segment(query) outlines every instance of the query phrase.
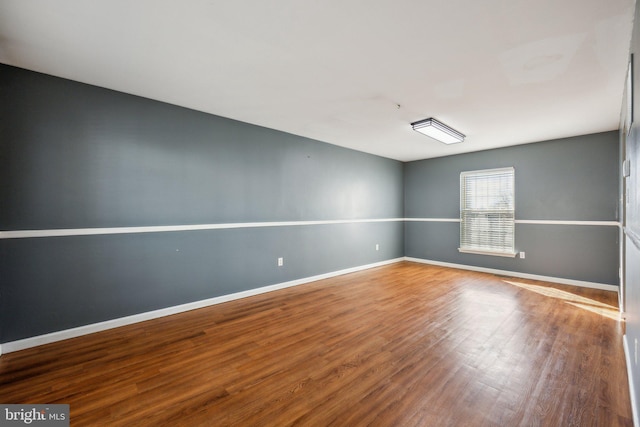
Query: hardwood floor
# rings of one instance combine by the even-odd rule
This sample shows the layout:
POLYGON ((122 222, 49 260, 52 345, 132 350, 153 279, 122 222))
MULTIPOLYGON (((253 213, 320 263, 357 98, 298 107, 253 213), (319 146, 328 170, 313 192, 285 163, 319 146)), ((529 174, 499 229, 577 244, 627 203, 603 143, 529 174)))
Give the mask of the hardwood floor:
POLYGON ((405 262, 347 275, 5 355, 0 358, 0 403, 69 403, 72 425, 140 426, 144 425, 271 426, 301 425, 309 426, 632 426, 622 338, 623 324, 617 321, 617 294, 405 262))

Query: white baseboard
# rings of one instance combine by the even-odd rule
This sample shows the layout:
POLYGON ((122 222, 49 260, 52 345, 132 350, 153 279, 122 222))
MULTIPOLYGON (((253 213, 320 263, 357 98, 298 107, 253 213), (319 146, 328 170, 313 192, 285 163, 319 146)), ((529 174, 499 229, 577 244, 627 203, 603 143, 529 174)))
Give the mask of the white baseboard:
POLYGON ((158 318, 256 295, 350 273, 403 261, 408 261, 454 268, 524 278, 612 291, 618 291, 618 286, 558 278, 479 267, 408 257, 402 257, 376 263, 350 268, 263 287, 175 306, 92 324, 0 344, 0 355, 85 335, 158 318))
POLYGON ((158 318, 248 297, 278 290, 324 279, 394 263, 401 262, 405 258, 397 258, 384 261, 346 269, 267 286, 240 292, 156 310, 78 327, 0 344, 0 356, 4 352, 9 353, 72 338, 158 318))
POLYGON ((623 337, 623 344, 625 356, 627 371, 629 391, 632 410, 633 422, 634 427, 640 426, 638 418, 638 412, 635 389, 632 375, 631 366, 631 355, 628 342, 626 333, 623 337))
POLYGON ((603 290, 618 292, 620 287, 614 285, 560 278, 524 273, 488 268, 465 265, 410 257, 403 258, 408 261, 433 265, 488 273, 534 280, 544 281, 556 283, 603 290))

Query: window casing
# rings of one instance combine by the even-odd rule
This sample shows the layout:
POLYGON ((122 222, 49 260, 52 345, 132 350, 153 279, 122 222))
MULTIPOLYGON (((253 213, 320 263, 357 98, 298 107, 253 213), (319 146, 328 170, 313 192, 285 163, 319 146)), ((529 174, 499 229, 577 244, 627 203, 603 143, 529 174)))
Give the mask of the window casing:
POLYGON ((460 252, 515 257, 515 209, 514 180, 515 172, 513 167, 505 168, 463 172, 460 175, 460 252))

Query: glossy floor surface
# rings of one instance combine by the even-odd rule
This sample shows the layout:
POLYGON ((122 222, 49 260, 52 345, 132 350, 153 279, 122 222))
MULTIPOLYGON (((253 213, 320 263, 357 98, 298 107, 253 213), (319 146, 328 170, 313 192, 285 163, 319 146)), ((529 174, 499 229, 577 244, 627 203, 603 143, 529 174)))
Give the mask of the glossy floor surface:
POLYGON ((558 285, 412 263, 402 262, 35 348, 3 355, 0 359, 0 403, 70 403, 72 425, 140 426, 144 425, 269 426, 632 426, 631 413, 622 340, 623 324, 618 321, 616 293, 558 285))

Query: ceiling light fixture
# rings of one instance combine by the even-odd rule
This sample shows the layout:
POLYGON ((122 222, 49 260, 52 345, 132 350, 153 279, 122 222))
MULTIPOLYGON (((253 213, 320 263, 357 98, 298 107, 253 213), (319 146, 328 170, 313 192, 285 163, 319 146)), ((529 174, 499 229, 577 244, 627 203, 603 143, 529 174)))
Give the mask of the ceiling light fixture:
POLYGON ((465 135, 446 125, 432 118, 418 121, 410 124, 414 130, 435 139, 445 144, 451 144, 463 142, 465 135))

